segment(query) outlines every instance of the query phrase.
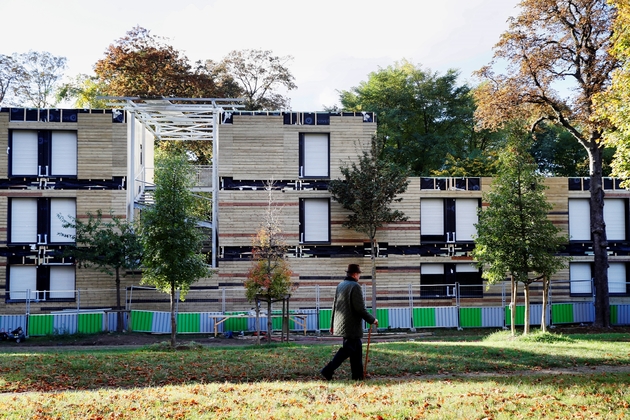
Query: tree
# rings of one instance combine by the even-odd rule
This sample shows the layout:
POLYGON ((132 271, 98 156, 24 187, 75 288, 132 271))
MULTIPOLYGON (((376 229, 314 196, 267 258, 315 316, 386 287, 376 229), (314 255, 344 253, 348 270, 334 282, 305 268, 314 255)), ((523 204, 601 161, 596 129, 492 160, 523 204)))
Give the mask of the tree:
MULTIPOLYGON (((63 223, 63 228, 72 228, 75 234, 61 234, 72 239, 76 244, 65 249, 66 254, 75 257, 80 267, 93 267, 102 272, 115 277, 116 293, 116 310, 122 310, 120 285, 121 281, 121 270, 134 270, 139 269, 142 255, 142 247, 133 224, 110 213, 111 219, 105 223, 102 212, 98 210, 96 215, 88 212, 87 223, 79 219, 66 220, 63 216, 59 216, 63 223)), ((118 321, 117 330, 121 332, 123 325, 123 313, 118 311, 118 321)))
POLYGON ((109 46, 105 52, 105 57, 97 61, 94 67, 98 80, 104 87, 104 93, 111 96, 185 97, 223 97, 230 93, 236 93, 234 84, 218 85, 208 72, 192 67, 185 55, 167 43, 160 37, 152 35, 149 30, 136 26, 123 37, 119 39, 109 46))
POLYGON ((560 230, 546 217, 552 207, 545 199, 544 177, 536 172, 537 166, 530 155, 526 152, 527 142, 522 140, 523 134, 516 134, 516 141, 512 141, 500 155, 499 172, 493 181, 492 190, 484 195, 483 201, 488 204, 485 210, 480 210, 474 249, 472 254, 479 267, 483 268, 483 277, 491 284, 503 281, 508 272, 511 280, 511 332, 515 336, 515 320, 517 293, 517 286, 519 282, 524 285, 525 307, 525 322, 524 335, 529 333, 529 285, 535 281, 543 280, 543 312, 542 329, 546 328, 546 309, 549 280, 552 275, 565 265, 565 259, 556 255, 569 239, 559 235, 560 230))
POLYGON ((597 115, 601 120, 610 124, 605 134, 606 143, 614 147, 616 152, 611 166, 613 175, 623 179, 622 185, 626 188, 630 188, 630 115, 627 104, 630 99, 630 0, 610 0, 609 3, 616 7, 618 12, 613 26, 614 42, 611 51, 615 58, 620 61, 621 66, 613 72, 612 83, 608 90, 596 96, 597 115))
MULTIPOLYGON (((94 84, 102 95, 110 96, 135 97, 171 97, 202 98, 237 97, 241 95, 241 91, 237 83, 227 74, 218 75, 197 63, 193 67, 185 55, 167 43, 164 38, 151 34, 149 30, 137 26, 108 47, 103 58, 96 63, 94 68, 97 78, 94 82, 90 79, 73 90, 69 90, 70 94, 79 92, 78 99, 94 84)), ((157 143, 157 147, 172 150, 189 152, 196 164, 203 165, 211 164, 212 142, 195 140, 176 145, 168 142, 157 143)))
POLYGON ((253 241, 252 257, 253 261, 244 284, 248 301, 255 301, 262 300, 268 302, 267 319, 267 336, 270 342, 272 327, 272 302, 286 299, 292 288, 290 265, 285 256, 287 246, 283 237, 280 219, 280 208, 274 205, 272 197, 273 183, 269 182, 266 187, 269 195, 268 204, 262 223, 253 241))
POLYGON ((200 251, 202 247, 202 234, 197 227, 196 208, 196 199, 192 192, 194 169, 187 163, 185 155, 169 155, 159 152, 156 157, 154 181, 155 179, 154 205, 143 210, 140 218, 141 240, 143 247, 143 274, 142 283, 151 285, 170 295, 171 323, 171 346, 175 348, 177 331, 176 304, 176 292, 179 292, 179 298, 183 301, 190 287, 197 279, 211 275, 204 258, 200 251))
POLYGON ((398 195, 404 193, 408 185, 408 171, 380 158, 380 152, 383 146, 382 142, 373 137, 369 150, 362 150, 357 163, 344 164, 341 168, 343 179, 330 180, 329 191, 333 198, 345 209, 351 212, 342 226, 358 231, 366 235, 370 243, 372 291, 372 310, 375 315, 377 306, 376 297, 376 240, 377 230, 385 224, 408 220, 402 211, 390 209, 391 203, 403 201, 398 195))
POLYGON ((25 106, 29 106, 37 108, 45 108, 54 106, 56 102, 55 91, 58 83, 62 77, 66 66, 67 59, 64 57, 58 57, 46 52, 29 51, 28 53, 24 53, 17 56, 20 72, 18 77, 14 80, 15 84, 14 90, 16 103, 25 106))
POLYGON ((458 86, 457 81, 459 74, 456 70, 448 70, 445 75, 440 75, 404 60, 395 65, 370 73, 367 80, 349 90, 340 92, 340 101, 344 111, 365 112, 376 112, 378 122, 378 136, 385 140, 385 158, 400 165, 411 169, 411 174, 418 176, 429 176, 433 170, 441 170, 448 154, 460 159, 470 157, 477 151, 483 152, 491 146, 494 138, 485 131, 475 132, 473 116, 475 106, 470 88, 466 85, 458 86))
POLYGON ((516 119, 527 119, 533 132, 543 122, 561 127, 569 132, 588 154, 590 182, 590 220, 593 243, 594 262, 593 271, 595 291, 595 326, 606 327, 610 325, 607 242, 603 213, 604 195, 602 182, 603 170, 603 134, 607 123, 594 119, 594 96, 605 91, 610 83, 612 71, 619 67, 619 61, 609 54, 613 34, 611 26, 617 10, 604 0, 524 0, 520 3, 521 13, 510 21, 509 29, 495 46, 494 58, 490 65, 479 70, 477 74, 486 81, 475 92, 478 105, 476 114, 483 128, 496 128, 516 119), (505 74, 497 74, 491 69, 495 66, 505 67, 505 74), (567 90, 568 81, 572 82, 567 90))
POLYGON ((57 92, 57 101, 74 100, 74 107, 79 108, 107 108, 107 104, 105 100, 96 98, 100 96, 106 96, 105 92, 106 86, 101 82, 99 82, 97 77, 83 74, 79 74, 72 80, 61 85, 57 92))
POLYGON ((277 89, 284 89, 288 91, 297 88, 293 76, 286 65, 294 58, 290 56, 276 56, 269 50, 245 49, 247 50, 233 50, 217 64, 209 60, 205 63, 208 70, 218 74, 227 74, 237 82, 245 99, 244 104, 246 110, 273 110, 290 108, 290 98, 279 93, 277 89))
POLYGON ((0 103, 10 104, 13 97, 17 85, 25 75, 25 71, 16 54, 9 56, 0 54, 0 103))

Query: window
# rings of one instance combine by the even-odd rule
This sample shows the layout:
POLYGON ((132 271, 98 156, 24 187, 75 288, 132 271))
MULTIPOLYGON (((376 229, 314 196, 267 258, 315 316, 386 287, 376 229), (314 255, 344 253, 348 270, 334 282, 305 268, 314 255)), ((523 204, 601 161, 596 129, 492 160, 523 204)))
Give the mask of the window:
POLYGON ((70 221, 76 216, 76 202, 74 198, 20 198, 14 197, 9 199, 9 215, 10 221, 9 244, 63 244, 74 243, 71 239, 61 235, 65 234, 74 235, 74 230, 63 227, 58 215, 61 214, 65 220, 70 221))
POLYGON ((459 283, 459 287, 460 297, 483 297, 483 284, 481 276, 481 271, 472 264, 421 264, 421 297, 450 298, 455 297, 457 292, 456 283, 459 283))
POLYGON ((329 163, 329 134, 325 133, 302 133, 300 136, 300 154, 299 159, 300 171, 299 178, 329 178, 330 174, 329 163))
POLYGON ((626 218, 627 214, 626 207, 626 199, 604 199, 604 220, 606 224, 606 233, 608 241, 626 241, 626 218))
POLYGON ((569 239, 575 241, 591 241, 590 222, 590 204, 588 199, 569 199, 569 239))
POLYGON ((327 198, 313 198, 311 199, 301 199, 300 204, 300 243, 330 243, 330 200, 327 198))
MULTIPOLYGON (((604 220, 606 224, 606 233, 608 241, 625 241, 627 238, 628 212, 626 199, 611 198, 604 200, 604 220)), ((590 214, 590 204, 589 199, 569 199, 569 228, 570 240, 577 241, 591 241, 590 214)))
MULTIPOLYGON (((591 280, 592 276, 591 271, 591 263, 586 262, 584 263, 570 263, 571 295, 592 295, 591 280)), ((627 287, 628 283, 627 272, 627 263, 623 262, 610 262, 608 270, 608 284, 609 294, 614 295, 627 295, 627 287)))
POLYGON ((28 294, 28 298, 32 300, 44 300, 59 299, 66 300, 75 298, 75 267, 72 265, 42 265, 38 266, 34 265, 9 265, 8 284, 9 300, 26 300, 28 294))
POLYGON ((571 263, 569 269, 570 267, 570 290, 572 295, 592 295, 591 282, 591 263, 571 263))
POLYGON ((421 241, 425 242, 429 241, 450 242, 469 242, 473 240, 473 236, 476 232, 475 224, 479 221, 477 211, 480 204, 478 198, 462 199, 447 198, 445 199, 421 199, 421 241))
POLYGON ((609 294, 614 295, 627 295, 627 283, 628 285, 627 270, 626 263, 618 263, 610 262, 608 270, 608 282, 609 294))
POLYGON ((77 177, 77 135, 75 131, 12 130, 10 134, 9 159, 9 171, 11 177, 77 177))

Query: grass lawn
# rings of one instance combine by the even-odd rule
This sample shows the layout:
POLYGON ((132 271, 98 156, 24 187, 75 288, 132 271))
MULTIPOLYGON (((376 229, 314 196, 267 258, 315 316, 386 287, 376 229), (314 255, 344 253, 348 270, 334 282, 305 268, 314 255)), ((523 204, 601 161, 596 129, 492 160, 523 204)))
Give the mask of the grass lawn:
POLYGON ((526 339, 511 340, 505 331, 477 340, 438 340, 374 343, 370 346, 369 381, 355 383, 347 380, 350 375, 348 362, 338 370, 335 382, 322 381, 318 372, 338 348, 338 344, 309 345, 291 344, 236 347, 191 347, 186 350, 172 351, 160 345, 131 350, 70 350, 59 348, 4 352, 0 354, 0 417, 15 419, 90 418, 94 419, 195 418, 327 418, 409 419, 414 418, 624 418, 630 411, 630 333, 574 335, 535 334, 526 339))

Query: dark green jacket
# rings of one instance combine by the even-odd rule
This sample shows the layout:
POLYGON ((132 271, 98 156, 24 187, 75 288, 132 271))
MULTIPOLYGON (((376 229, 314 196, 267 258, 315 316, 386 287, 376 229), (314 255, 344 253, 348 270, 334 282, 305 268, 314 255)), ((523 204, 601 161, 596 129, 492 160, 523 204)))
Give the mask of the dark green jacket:
POLYGON ((375 321, 375 317, 367 311, 363 297, 361 287, 356 280, 350 277, 346 277, 337 287, 333 305, 331 323, 334 335, 354 339, 363 337, 363 330, 361 321, 364 320, 371 325, 375 321))

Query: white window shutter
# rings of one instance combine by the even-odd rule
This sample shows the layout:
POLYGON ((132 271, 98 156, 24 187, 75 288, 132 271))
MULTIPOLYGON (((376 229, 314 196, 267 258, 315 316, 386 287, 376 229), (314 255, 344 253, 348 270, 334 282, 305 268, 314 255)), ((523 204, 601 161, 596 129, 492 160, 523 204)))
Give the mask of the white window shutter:
POLYGON ((30 298, 35 299, 36 295, 35 291, 37 282, 37 270, 36 266, 11 265, 9 269, 10 282, 9 293, 9 298, 22 300, 27 298, 26 290, 31 290, 30 298))
POLYGON ((422 264, 421 267, 421 275, 424 274, 428 275, 430 274, 434 274, 443 275, 444 273, 444 265, 442 264, 422 264))
POLYGON ((456 241, 472 241, 476 231, 475 225, 478 221, 477 208, 478 210, 478 199, 457 199, 455 204, 456 218, 456 241))
POLYGON ((51 161, 50 174, 53 176, 77 176, 77 133, 70 131, 52 131, 51 161))
POLYGON ((58 213, 62 215, 67 222, 72 222, 76 215, 76 202, 74 198, 53 198, 50 202, 50 234, 49 243, 64 243, 73 242, 72 239, 60 235, 60 233, 74 235, 75 233, 75 229, 69 228, 63 228, 63 221, 58 217, 58 213))
POLYGON ((38 219, 37 208, 37 199, 31 198, 11 198, 11 210, 10 243, 20 243, 33 244, 37 243, 37 223, 38 219))
POLYGON ((608 240, 626 240, 626 230, 625 199, 604 199, 604 220, 606 224, 606 234, 608 240))
POLYGON ((421 199, 421 235, 444 235, 444 199, 421 199))
POLYGON ((627 292, 626 281, 627 283, 626 270, 626 263, 609 263, 608 274, 608 283, 609 293, 614 294, 624 294, 627 292))
POLYGON ((579 241, 591 241, 590 216, 590 204, 588 199, 569 199, 569 230, 570 240, 579 241))
POLYGON ((325 177, 329 177, 329 141, 328 134, 312 133, 305 133, 303 140, 303 156, 304 170, 302 176, 308 178, 325 177))
POLYGON ((303 219, 305 224, 304 229, 304 242, 329 242, 329 199, 304 199, 304 215, 303 219))
POLYGON ((14 130, 12 134, 12 145, 10 150, 11 162, 12 167, 11 172, 11 176, 37 176, 38 172, 38 138, 37 131, 31 130, 14 130))
POLYGON ((591 267, 589 263, 570 263, 570 277, 571 283, 570 288, 572 294, 592 294, 591 285, 591 267))
POLYGON ((75 282, 75 270, 74 266, 50 266, 50 282, 49 291, 50 289, 49 298, 74 298, 75 282))

